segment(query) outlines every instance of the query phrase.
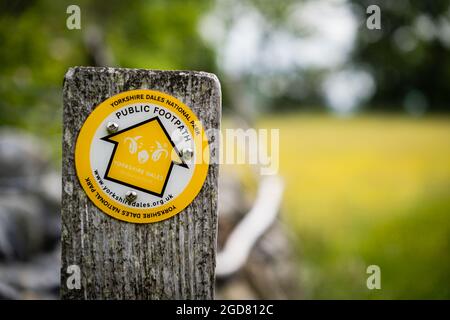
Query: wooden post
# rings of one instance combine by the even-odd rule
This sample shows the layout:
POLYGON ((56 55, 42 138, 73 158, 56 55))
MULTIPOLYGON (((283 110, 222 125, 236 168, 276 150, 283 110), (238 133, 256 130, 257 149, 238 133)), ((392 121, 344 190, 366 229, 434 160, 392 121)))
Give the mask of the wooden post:
MULTIPOLYGON (((156 71, 135 69, 76 67, 68 70, 64 80, 63 155, 62 178, 63 189, 62 206, 62 247, 61 298, 66 299, 214 299, 214 291, 217 223, 218 163, 210 164, 206 180, 198 196, 184 211, 167 220, 148 224, 135 224, 117 220, 101 212, 88 198, 77 178, 74 162, 74 152, 77 136, 85 120, 97 105, 109 97, 124 91, 136 89, 152 89, 172 95, 187 105, 194 111, 206 130, 220 128, 221 100, 220 84, 214 75, 202 72, 180 71, 156 71), (67 286, 67 281, 73 274, 73 265, 80 270, 80 289, 67 286)), ((210 141, 211 160, 218 155, 218 148, 210 141)))

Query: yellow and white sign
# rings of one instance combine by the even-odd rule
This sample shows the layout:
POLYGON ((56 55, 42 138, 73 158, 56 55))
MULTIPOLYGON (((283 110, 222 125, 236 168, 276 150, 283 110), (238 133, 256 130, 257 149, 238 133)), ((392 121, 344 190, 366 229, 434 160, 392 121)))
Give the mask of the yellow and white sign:
POLYGON ((198 194, 206 178, 209 164, 209 146, 203 127, 191 109, 176 98, 161 92, 150 90, 134 90, 124 92, 109 98, 96 107, 86 120, 78 136, 75 152, 75 162, 78 178, 87 195, 97 207, 107 214, 120 220, 136 223, 148 223, 160 221, 172 217, 188 206, 198 194))

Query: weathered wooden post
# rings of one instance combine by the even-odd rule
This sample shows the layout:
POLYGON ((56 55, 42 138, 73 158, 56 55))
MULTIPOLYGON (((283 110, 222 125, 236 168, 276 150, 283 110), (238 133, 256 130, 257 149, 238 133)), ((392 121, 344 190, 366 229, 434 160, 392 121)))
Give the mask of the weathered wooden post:
POLYGON ((67 299, 214 299, 218 183, 218 165, 215 160, 219 151, 211 129, 219 130, 221 111, 220 84, 214 75, 202 72, 178 71, 157 71, 134 69, 75 67, 68 70, 64 81, 62 238, 61 298, 67 299), (209 140, 209 145, 201 138, 209 140))

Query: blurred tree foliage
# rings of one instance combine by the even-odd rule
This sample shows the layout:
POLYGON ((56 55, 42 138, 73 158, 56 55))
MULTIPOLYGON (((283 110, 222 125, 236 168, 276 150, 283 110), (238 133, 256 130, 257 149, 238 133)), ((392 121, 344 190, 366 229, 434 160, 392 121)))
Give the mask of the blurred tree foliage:
POLYGON ((381 9, 382 30, 370 30, 365 28, 365 24, 359 28, 357 40, 352 57, 352 63, 363 65, 369 68, 375 79, 377 90, 370 103, 377 108, 396 110, 408 103, 412 103, 412 108, 425 108, 429 111, 450 111, 449 103, 450 99, 450 4, 448 0, 419 1, 399 0, 394 1, 372 0, 352 0, 356 10, 361 15, 366 16, 366 8, 370 5, 377 4, 381 9))
MULTIPOLYGON (((216 66, 219 50, 205 43, 199 34, 199 21, 218 3, 232 8, 227 27, 233 26, 236 2, 215 0, 170 0, 96 1, 80 0, 75 3, 81 7, 81 30, 66 29, 67 9, 74 1, 30 0, 0 1, 0 125, 15 125, 26 127, 42 134, 56 135, 60 132, 61 92, 62 79, 68 67, 78 65, 100 65, 160 69, 192 69, 221 73, 224 69, 216 66)), ((376 92, 367 104, 373 108, 400 110, 408 103, 413 108, 425 108, 429 111, 448 111, 450 72, 450 11, 448 0, 424 1, 399 0, 395 1, 349 0, 359 20, 357 43, 346 67, 360 67, 370 71, 376 83, 376 92), (382 30, 369 30, 365 27, 366 9, 369 4, 378 4, 382 11, 382 30)), ((323 104, 320 89, 321 82, 327 72, 317 70, 293 67, 288 73, 270 74, 265 71, 234 78, 222 73, 225 103, 228 104, 227 89, 232 88, 241 97, 256 91, 256 106, 279 111, 284 108, 298 108, 299 104, 318 105, 323 104), (278 83, 286 83, 285 92, 275 90, 278 83)), ((303 2, 299 0, 274 1, 258 0, 242 0, 241 4, 255 8, 268 23, 265 38, 273 31, 283 30, 297 37, 302 37, 302 31, 286 21, 293 7, 303 2)), ((243 105, 245 109, 250 109, 247 98, 240 103, 230 100, 231 105, 243 105)))
MULTIPOLYGON (((356 42, 345 63, 329 68, 307 67, 292 65, 289 70, 265 70, 270 64, 260 65, 260 69, 245 71, 233 80, 232 89, 252 97, 243 102, 248 110, 249 100, 260 109, 264 107, 277 112, 284 109, 297 109, 308 107, 308 111, 324 105, 322 86, 324 79, 332 73, 342 70, 366 70, 373 78, 375 86, 374 94, 368 94, 368 101, 362 102, 371 110, 380 110, 405 111, 419 115, 425 112, 448 112, 450 97, 449 85, 450 81, 450 4, 448 0, 419 1, 403 0, 390 1, 384 0, 349 0, 340 4, 348 7, 356 18, 356 42), (365 9, 374 4, 381 8, 381 30, 369 30, 366 26, 366 21, 369 16, 365 9), (279 83, 283 84, 281 90, 277 87, 279 83)), ((249 8, 265 20, 259 31, 263 34, 260 49, 263 55, 267 44, 271 44, 270 39, 279 37, 280 31, 293 39, 300 39, 310 32, 299 27, 303 22, 292 23, 291 15, 298 7, 315 2, 298 0, 274 1, 257 0, 223 1, 217 0, 222 9, 222 17, 230 28, 238 17, 235 8, 238 3, 240 7, 249 8)), ((329 28, 337 26, 331 23, 329 28)), ((328 16, 324 12, 324 20, 328 16)), ((349 86, 349 90, 355 90, 349 86)))
POLYGON ((197 29, 199 17, 210 7, 210 1, 171 0, 133 1, 110 0, 106 1, 81 1, 25 0, 0 2, 0 92, 0 125, 12 125, 25 127, 41 134, 57 135, 60 131, 61 102, 61 84, 68 67, 79 65, 109 65, 134 68, 169 69, 194 69, 214 72, 214 54, 201 40, 197 29), (81 30, 70 30, 66 29, 67 7, 72 4, 77 4, 81 10, 81 30))

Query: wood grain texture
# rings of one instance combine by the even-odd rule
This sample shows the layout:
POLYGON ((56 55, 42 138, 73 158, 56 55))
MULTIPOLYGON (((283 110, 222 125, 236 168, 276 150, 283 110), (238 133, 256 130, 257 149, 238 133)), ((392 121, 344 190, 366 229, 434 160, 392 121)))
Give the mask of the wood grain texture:
MULTIPOLYGON (((194 111, 206 130, 220 128, 221 106, 220 83, 214 75, 202 72, 180 71, 157 71, 134 69, 75 67, 68 70, 64 80, 63 152, 62 243, 61 294, 62 299, 214 299, 214 291, 217 223, 218 164, 211 164, 203 188, 193 202, 183 211, 170 219, 150 224, 134 224, 117 220, 103 213, 88 199, 81 186, 76 175, 74 161, 74 152, 77 136, 83 123, 95 107, 107 98, 124 91, 136 89, 149 89, 161 91, 179 99, 194 111), (69 290, 66 285, 68 265, 77 264, 81 270, 81 290, 69 290)), ((207 130, 210 141, 211 159, 218 157, 218 148, 207 130)))

